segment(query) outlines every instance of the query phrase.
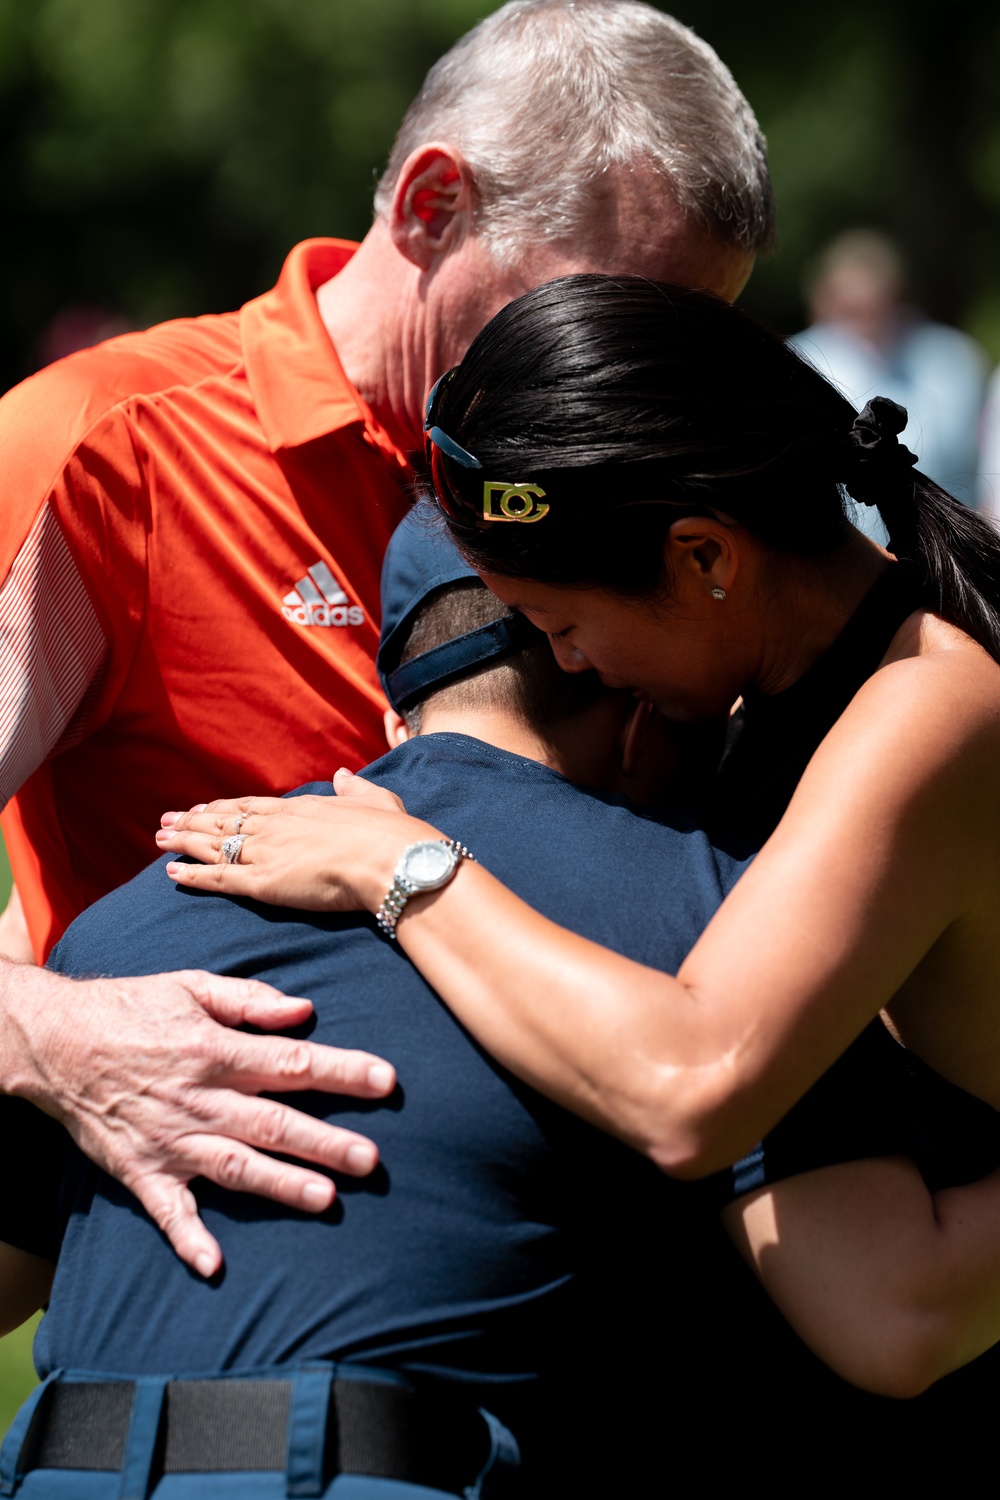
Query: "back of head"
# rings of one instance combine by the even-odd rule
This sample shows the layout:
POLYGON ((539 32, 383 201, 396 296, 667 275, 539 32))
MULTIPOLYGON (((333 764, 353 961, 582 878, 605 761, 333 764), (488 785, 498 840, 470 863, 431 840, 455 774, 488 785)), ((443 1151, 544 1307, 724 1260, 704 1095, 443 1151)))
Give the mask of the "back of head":
MULTIPOLYGON (((421 733, 429 708, 460 714, 496 713, 514 719, 544 739, 591 706, 602 689, 595 673, 567 674, 559 668, 545 636, 535 630, 519 649, 470 668, 462 675, 409 702, 402 712, 410 733, 421 733)), ((476 578, 450 583, 428 597, 415 614, 401 648, 401 666, 484 626, 510 617, 510 610, 476 578)))
POLYGON ((895 441, 899 426, 880 433, 865 424, 845 397, 777 336, 710 294, 631 277, 582 275, 552 281, 509 304, 483 330, 441 390, 434 422, 480 463, 481 469, 452 469, 478 523, 453 531, 464 555, 480 570, 567 585, 604 587, 627 596, 665 596, 671 581, 663 576, 663 540, 677 516, 709 511, 732 517, 774 552, 787 558, 830 555, 854 535, 845 513, 844 492, 881 510, 894 552, 913 563, 930 606, 971 634, 1000 660, 1000 541, 987 523, 911 468, 912 456, 895 441), (544 515, 533 507, 531 525, 490 521, 493 491, 529 483, 544 494, 544 515))
POLYGON ((381 582, 382 626, 377 666, 382 686, 392 707, 403 716, 411 733, 420 733, 428 706, 461 713, 493 712, 518 721, 543 737, 591 706, 601 689, 595 674, 571 675, 561 672, 545 636, 493 595, 464 560, 434 513, 417 508, 402 521, 391 539, 384 559, 381 582))
POLYGON ((477 182, 479 228, 499 256, 513 253, 527 241, 594 243, 601 236, 597 208, 621 171, 645 167, 658 174, 682 213, 727 245, 752 253, 770 246, 774 236, 774 210, 764 142, 749 104, 713 50, 684 25, 639 0, 510 0, 461 39, 432 69, 403 122, 375 198, 377 213, 386 213, 400 168, 415 148, 442 139, 461 149, 477 182))

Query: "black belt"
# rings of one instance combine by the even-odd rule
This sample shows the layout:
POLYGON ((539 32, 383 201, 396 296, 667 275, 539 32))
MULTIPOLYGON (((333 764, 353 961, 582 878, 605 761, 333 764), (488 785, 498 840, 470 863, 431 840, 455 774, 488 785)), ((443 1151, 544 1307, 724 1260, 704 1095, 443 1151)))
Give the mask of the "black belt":
MULTIPOLYGON (((459 1399, 393 1382, 338 1377, 333 1380, 325 1427, 327 1476, 346 1473, 396 1479, 461 1494, 481 1473, 491 1452, 490 1432, 480 1412, 459 1399)), ((172 1381, 167 1385, 158 1442, 156 1469, 163 1473, 286 1470, 292 1380, 264 1377, 172 1381)), ((46 1394, 21 1472, 31 1468, 121 1470, 136 1387, 132 1381, 55 1381, 46 1394)))

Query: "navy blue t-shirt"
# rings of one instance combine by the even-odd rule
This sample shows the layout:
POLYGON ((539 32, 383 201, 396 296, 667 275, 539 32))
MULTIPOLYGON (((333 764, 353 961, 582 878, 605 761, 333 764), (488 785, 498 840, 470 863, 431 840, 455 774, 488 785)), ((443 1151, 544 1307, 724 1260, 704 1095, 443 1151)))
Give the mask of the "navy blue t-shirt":
MULTIPOLYGON (((315 1002, 313 1040, 374 1051, 396 1064, 401 1086, 388 1106, 318 1095, 292 1095, 289 1102, 369 1135, 380 1146, 381 1164, 371 1180, 342 1179, 332 1210, 317 1218, 200 1182, 197 1193, 203 1217, 224 1248, 225 1274, 208 1284, 184 1268, 130 1194, 75 1151, 64 1174, 61 1209, 65 1230, 50 1306, 35 1344, 39 1373, 61 1366, 101 1371, 193 1373, 325 1357, 363 1361, 462 1380, 497 1410, 582 1328, 575 1271, 603 1240, 619 1249, 632 1270, 651 1251, 651 1275, 661 1275, 678 1197, 685 1193, 640 1158, 515 1082, 471 1040, 396 946, 381 936, 368 915, 312 915, 175 887, 159 862, 77 918, 53 954, 52 968, 77 977, 139 975, 190 967, 262 979, 315 1002)), ((554 921, 647 964, 674 972, 743 867, 714 851, 701 831, 665 825, 572 785, 551 770, 461 735, 436 734, 408 741, 365 773, 402 796, 409 810, 467 844, 486 868, 554 921)))

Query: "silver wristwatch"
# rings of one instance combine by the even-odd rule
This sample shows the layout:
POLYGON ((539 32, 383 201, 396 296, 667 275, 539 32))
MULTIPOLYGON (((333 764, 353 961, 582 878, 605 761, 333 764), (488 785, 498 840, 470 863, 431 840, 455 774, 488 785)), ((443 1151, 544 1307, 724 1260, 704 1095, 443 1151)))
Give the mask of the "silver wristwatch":
POLYGON ((461 860, 468 859, 474 862, 475 858, 465 846, 457 840, 421 840, 405 848, 395 869, 393 883, 375 914, 377 923, 386 936, 394 940, 396 936, 396 925, 409 899, 414 895, 442 888, 453 876, 461 860))

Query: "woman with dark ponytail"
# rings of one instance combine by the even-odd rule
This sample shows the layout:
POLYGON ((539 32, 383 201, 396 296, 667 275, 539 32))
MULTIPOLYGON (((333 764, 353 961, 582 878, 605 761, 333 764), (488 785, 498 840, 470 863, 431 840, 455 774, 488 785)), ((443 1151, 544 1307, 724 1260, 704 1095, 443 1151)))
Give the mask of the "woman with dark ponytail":
MULTIPOLYGON (((575 275, 543 286, 502 310, 430 395, 426 434, 434 500, 459 547, 495 593, 548 634, 560 664, 631 688, 676 723, 728 722, 725 750, 696 809, 717 843, 757 855, 675 977, 631 963, 545 921, 472 863, 431 900, 415 900, 398 928, 401 946, 462 1022, 512 1073, 638 1148, 672 1176, 699 1177, 745 1157, 862 1033, 886 1029, 973 1105, 1000 1107, 1000 540, 987 524, 919 473, 898 439, 906 413, 875 397, 861 413, 776 337, 711 295, 636 279, 575 275), (854 503, 878 506, 891 538, 888 552, 851 525, 854 503)), ((294 877, 269 860, 268 830, 281 804, 255 803, 253 864, 225 869, 176 865, 179 882, 294 902, 322 887, 330 907, 378 909, 405 845, 464 832, 428 830, 381 791, 341 772, 294 877)), ((163 845, 211 862, 230 803, 182 819, 163 845)), ((653 889, 636 922, 655 924, 665 893, 653 889)), ((605 853, 597 848, 581 883, 604 879, 605 853)))
POLYGON ((667 582, 659 559, 663 540, 678 512, 721 509, 782 557, 835 555, 850 535, 845 495, 881 511, 895 556, 910 563, 925 604, 1000 658, 1000 539, 989 524, 913 468, 915 457, 896 440, 907 416, 895 403, 876 397, 859 416, 845 398, 781 340, 726 304, 703 293, 631 279, 577 276, 550 283, 505 309, 483 332, 461 365, 437 386, 430 426, 454 435, 479 461, 475 467, 431 443, 440 497, 463 552, 486 572, 574 586, 598 586, 633 597, 651 596, 667 582), (512 470, 548 483, 546 525, 530 527, 482 524, 482 476, 512 470))

